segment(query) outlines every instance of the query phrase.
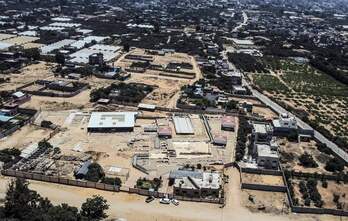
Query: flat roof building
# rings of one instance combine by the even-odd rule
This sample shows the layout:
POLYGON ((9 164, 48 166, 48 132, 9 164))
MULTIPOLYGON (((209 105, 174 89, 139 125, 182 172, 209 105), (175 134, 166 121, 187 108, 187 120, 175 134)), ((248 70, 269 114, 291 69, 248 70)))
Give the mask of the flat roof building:
POLYGON ((235 117, 231 116, 223 116, 221 120, 221 129, 223 130, 234 131, 236 122, 235 117))
POLYGON ((172 129, 169 127, 159 127, 157 133, 158 133, 158 137, 171 138, 172 136, 172 129))
POLYGON ((272 149, 272 148, 270 145, 266 144, 256 144, 257 156, 257 165, 268 169, 277 169, 279 164, 279 156, 277 151, 272 149))
POLYGON ((222 184, 221 174, 218 172, 213 172, 191 171, 183 171, 177 170, 176 173, 180 171, 180 174, 176 174, 171 172, 170 179, 174 179, 174 194, 177 195, 190 197, 199 198, 212 197, 219 198, 221 187, 222 189, 221 182, 222 184))
POLYGON ((135 112, 93 112, 91 115, 88 125, 88 129, 87 127, 88 132, 122 132, 133 131, 135 123, 135 121, 137 113, 135 112))
POLYGON ((72 63, 84 64, 88 64, 90 60, 90 56, 100 53, 102 54, 102 57, 103 61, 108 62, 115 58, 117 56, 117 52, 122 48, 116 46, 98 44, 87 48, 85 48, 74 53, 70 55, 71 59, 68 61, 72 63))
POLYGON ((173 116, 173 120, 175 129, 177 134, 194 134, 194 130, 193 127, 192 122, 189 116, 173 116))

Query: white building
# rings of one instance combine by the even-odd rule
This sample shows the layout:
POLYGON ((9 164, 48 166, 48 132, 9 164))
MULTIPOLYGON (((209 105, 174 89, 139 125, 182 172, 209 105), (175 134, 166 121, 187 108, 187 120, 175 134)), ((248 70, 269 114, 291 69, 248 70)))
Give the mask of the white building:
POLYGON ((122 132, 133 131, 135 123, 137 113, 135 112, 93 112, 91 115, 87 128, 88 132, 122 132))
POLYGON ((220 172, 212 172, 190 171, 184 171, 178 170, 176 171, 172 171, 170 175, 170 179, 174 179, 174 194, 177 195, 190 197, 197 198, 203 198, 209 196, 218 198, 220 191, 222 187, 222 180, 220 172))
POLYGON ((279 163, 279 156, 277 150, 276 150, 269 145, 267 144, 255 144, 255 146, 257 154, 257 162, 258 166, 263 167, 269 169, 278 169, 279 163))
POLYGON ((286 113, 282 113, 279 117, 279 119, 274 119, 272 123, 273 123, 274 131, 277 132, 289 132, 292 130, 297 130, 298 128, 297 121, 295 117, 291 116, 290 116, 286 113))

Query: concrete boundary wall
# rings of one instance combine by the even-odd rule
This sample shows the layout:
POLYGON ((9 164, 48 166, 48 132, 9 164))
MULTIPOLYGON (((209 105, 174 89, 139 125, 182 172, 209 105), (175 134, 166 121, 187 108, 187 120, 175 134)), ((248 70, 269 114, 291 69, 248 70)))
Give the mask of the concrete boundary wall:
POLYGON ((284 194, 287 190, 286 186, 282 186, 268 185, 261 184, 243 183, 242 181, 241 186, 241 188, 244 189, 258 190, 262 191, 279 192, 284 192, 284 194))
MULTIPOLYGON (((2 170, 1 173, 2 175, 33 180, 47 182, 56 183, 60 184, 80 187, 89 188, 93 188, 106 191, 119 192, 123 192, 133 194, 137 194, 145 196, 153 196, 158 198, 162 198, 166 196, 170 197, 170 198, 174 197, 173 194, 168 194, 160 192, 151 191, 123 186, 119 187, 117 186, 94 182, 86 181, 75 180, 64 178, 44 175, 26 172, 11 170, 2 170)), ((224 204, 224 198, 214 199, 195 198, 191 198, 179 196, 175 196, 176 199, 184 201, 199 202, 219 204, 224 204)))
POLYGON ((282 176, 282 171, 278 170, 269 170, 265 169, 253 168, 241 167, 241 172, 248 173, 256 174, 271 175, 278 176, 282 176))

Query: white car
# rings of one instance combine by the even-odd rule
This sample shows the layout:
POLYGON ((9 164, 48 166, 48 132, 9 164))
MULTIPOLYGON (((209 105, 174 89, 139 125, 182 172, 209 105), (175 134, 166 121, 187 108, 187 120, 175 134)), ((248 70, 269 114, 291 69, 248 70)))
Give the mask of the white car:
POLYGON ((178 206, 179 205, 179 201, 175 199, 172 199, 171 202, 173 205, 178 206))
POLYGON ((171 202, 169 198, 161 198, 159 202, 162 204, 170 204, 170 202, 171 202))

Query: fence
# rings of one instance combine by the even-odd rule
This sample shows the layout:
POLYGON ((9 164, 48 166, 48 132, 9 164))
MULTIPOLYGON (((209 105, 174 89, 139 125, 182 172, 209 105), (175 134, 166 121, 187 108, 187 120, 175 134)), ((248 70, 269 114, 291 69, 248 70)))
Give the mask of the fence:
POLYGON ((241 188, 244 189, 258 190, 263 191, 280 192, 285 192, 287 191, 286 186, 282 186, 268 185, 261 184, 243 183, 242 181, 241 186, 241 188))
POLYGON ((309 178, 313 178, 321 180, 341 181, 348 181, 348 174, 336 174, 332 175, 328 174, 312 173, 307 173, 299 171, 292 171, 294 170, 290 171, 292 176, 296 177, 309 178))
POLYGON ((75 180, 59 177, 53 176, 49 176, 38 174, 19 171, 11 170, 3 170, 1 171, 2 175, 15 177, 28 179, 47 182, 56 183, 66 185, 77 186, 79 187, 92 188, 109 191, 113 191, 117 192, 120 191, 120 188, 116 186, 102 183, 99 183, 87 181, 83 181, 75 180))
MULTIPOLYGON (((321 214, 326 214, 340 216, 348 216, 348 211, 339 210, 335 209, 321 208, 303 207, 294 205, 288 184, 282 167, 280 167, 280 171, 273 170, 269 170, 253 168, 246 168, 240 167, 237 163, 236 166, 240 171, 241 189, 248 189, 266 191, 281 192, 285 192, 287 195, 288 201, 292 212, 298 213, 321 214), (260 174, 282 176, 283 181, 285 186, 278 186, 258 184, 242 183, 242 172, 260 174)), ((311 175, 315 178, 319 178, 322 176, 328 179, 332 178, 332 180, 337 180, 338 175, 310 174, 294 171, 290 171, 293 176, 308 177, 311 175)))
POLYGON ((282 171, 278 170, 269 170, 265 169, 253 168, 241 167, 241 172, 256 174, 271 175, 278 176, 282 176, 282 171))
MULTIPOLYGON (((119 187, 117 186, 102 183, 86 181, 75 180, 59 177, 53 176, 49 176, 38 174, 26 172, 12 170, 2 170, 1 173, 2 175, 27 179, 39 181, 55 183, 60 184, 80 187, 89 188, 93 188, 106 191, 132 193, 141 195, 146 196, 153 196, 158 198, 162 198, 166 196, 170 198, 174 198, 174 195, 160 192, 145 190, 144 189, 132 188, 124 186, 119 187)), ((179 196, 175 196, 176 199, 185 201, 200 202, 210 203, 223 204, 224 202, 224 198, 215 199, 193 198, 179 196)))

